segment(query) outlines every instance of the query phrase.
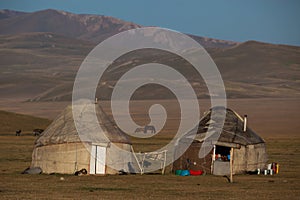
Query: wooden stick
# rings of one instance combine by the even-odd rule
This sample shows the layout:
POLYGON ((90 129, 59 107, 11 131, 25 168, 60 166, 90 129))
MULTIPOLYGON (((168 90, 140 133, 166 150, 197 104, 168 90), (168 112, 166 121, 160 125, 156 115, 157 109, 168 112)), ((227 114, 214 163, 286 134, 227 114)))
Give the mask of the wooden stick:
POLYGON ((233 148, 231 148, 230 153, 230 183, 233 183, 233 148))
POLYGON ((135 158, 139 168, 140 168, 141 174, 143 174, 143 170, 136 155, 132 146, 131 145, 131 149, 133 153, 134 157, 135 158))
POLYGON ((166 165, 166 164, 167 150, 164 150, 164 160, 163 167, 162 174, 164 174, 166 165))
POLYGON ((215 159, 216 145, 214 145, 213 150, 212 160, 211 165, 211 174, 213 174, 213 171, 215 159))

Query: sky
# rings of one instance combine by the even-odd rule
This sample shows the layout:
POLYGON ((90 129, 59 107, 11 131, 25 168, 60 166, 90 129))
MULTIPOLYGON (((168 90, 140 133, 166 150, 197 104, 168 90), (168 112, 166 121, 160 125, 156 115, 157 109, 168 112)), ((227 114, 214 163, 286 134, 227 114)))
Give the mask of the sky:
POLYGON ((300 46, 300 0, 208 0, 206 1, 200 0, 119 0, 22 0, 0 0, 0 9, 11 9, 21 11, 31 12, 50 8, 67 11, 75 13, 107 15, 146 26, 157 26, 172 29, 180 32, 213 38, 236 41, 241 42, 249 40, 254 40, 271 43, 280 44, 286 44, 300 46))

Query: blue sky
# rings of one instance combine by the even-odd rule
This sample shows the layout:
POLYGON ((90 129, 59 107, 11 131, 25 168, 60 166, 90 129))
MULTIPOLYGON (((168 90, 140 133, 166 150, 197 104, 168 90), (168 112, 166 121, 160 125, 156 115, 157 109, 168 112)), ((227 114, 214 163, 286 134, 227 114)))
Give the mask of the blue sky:
POLYGON ((199 0, 150 0, 146 1, 140 0, 87 0, 83 1, 77 0, 0 0, 0 9, 11 9, 30 12, 49 8, 63 10, 76 13, 82 13, 106 15, 116 17, 128 21, 147 26, 158 26, 196 35, 228 40, 239 41, 255 40, 272 43, 288 44, 300 46, 300 0, 209 0, 205 1, 199 0))

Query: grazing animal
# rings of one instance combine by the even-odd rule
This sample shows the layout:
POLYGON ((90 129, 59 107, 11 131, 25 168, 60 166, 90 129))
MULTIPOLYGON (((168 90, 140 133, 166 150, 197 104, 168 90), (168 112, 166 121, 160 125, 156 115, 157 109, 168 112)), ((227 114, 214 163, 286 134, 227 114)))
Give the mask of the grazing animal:
POLYGON ((155 133, 156 131, 154 126, 152 125, 148 125, 144 127, 144 131, 145 135, 149 130, 151 133, 155 133))
POLYGON ((22 131, 19 129, 17 131, 16 129, 16 134, 14 135, 19 136, 20 136, 22 131))
POLYGON ((34 136, 38 136, 45 130, 41 129, 35 129, 34 128, 33 133, 34 136))
POLYGON ((135 133, 139 133, 144 132, 144 128, 136 128, 135 133))
POLYGON ((152 125, 146 125, 148 126, 136 128, 135 133, 142 133, 143 131, 144 134, 148 133, 149 130, 151 134, 152 133, 155 133, 156 131, 155 127, 152 125))

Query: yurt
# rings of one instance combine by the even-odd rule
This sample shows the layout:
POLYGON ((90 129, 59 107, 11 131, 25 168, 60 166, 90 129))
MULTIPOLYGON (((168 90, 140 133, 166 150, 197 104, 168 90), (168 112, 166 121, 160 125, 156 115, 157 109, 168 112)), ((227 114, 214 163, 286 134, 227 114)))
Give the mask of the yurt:
POLYGON ((202 118, 199 123, 198 129, 193 133, 189 132, 179 139, 177 144, 175 147, 175 156, 180 154, 178 152, 185 152, 173 163, 173 170, 188 170, 203 171, 204 173, 218 175, 241 174, 265 168, 267 160, 266 146, 264 140, 260 137, 251 129, 247 126, 247 116, 242 117, 234 111, 230 109, 222 107, 216 107, 209 110, 202 118), (200 156, 200 149, 204 150, 207 149, 205 156, 200 156), (185 151, 181 150, 186 148, 187 144, 190 145, 185 151), (214 117, 211 116, 213 112, 214 117))
POLYGON ((68 106, 49 126, 36 141, 32 156, 32 162, 31 167, 40 167, 43 171, 43 173, 55 173, 72 174, 78 170, 86 169, 89 174, 117 174, 119 171, 128 172, 132 163, 130 163, 131 158, 125 153, 131 151, 131 143, 127 135, 118 128, 109 118, 104 112, 100 105, 92 102, 88 102, 83 104, 68 106), (75 125, 73 114, 76 113, 84 120, 77 127, 80 126, 84 133, 79 135, 75 125), (96 122, 88 119, 94 119, 88 117, 95 115, 96 112, 96 122), (101 132, 100 134, 98 126, 101 126, 101 132), (75 108, 77 112, 73 112, 75 108))

